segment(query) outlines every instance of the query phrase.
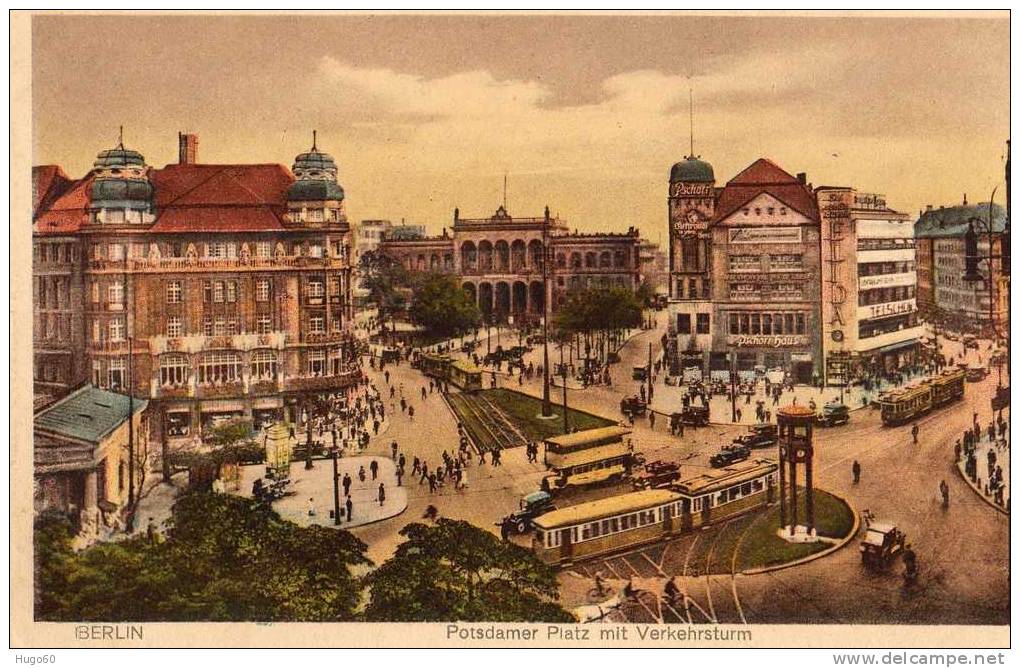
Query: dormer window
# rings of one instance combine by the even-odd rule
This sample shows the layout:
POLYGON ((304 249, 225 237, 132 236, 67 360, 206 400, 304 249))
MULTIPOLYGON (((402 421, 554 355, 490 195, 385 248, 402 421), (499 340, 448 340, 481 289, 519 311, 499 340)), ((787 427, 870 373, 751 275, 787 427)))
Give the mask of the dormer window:
POLYGON ((780 215, 785 216, 787 213, 787 211, 785 207, 781 207, 780 210, 780 215))
POLYGON ((761 209, 760 207, 756 207, 754 211, 756 216, 760 216, 761 214, 761 209))
POLYGON ((750 211, 749 208, 744 208, 742 212, 744 216, 748 216, 750 211))
POLYGON ((774 207, 768 207, 767 212, 769 216, 770 216, 774 215, 775 211, 774 207))

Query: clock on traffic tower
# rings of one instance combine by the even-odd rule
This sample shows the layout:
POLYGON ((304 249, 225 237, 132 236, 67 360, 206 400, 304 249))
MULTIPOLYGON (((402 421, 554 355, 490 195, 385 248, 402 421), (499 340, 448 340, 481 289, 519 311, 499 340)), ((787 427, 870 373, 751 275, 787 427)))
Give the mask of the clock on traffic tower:
POLYGON ((805 487, 806 527, 808 537, 813 536, 815 532, 813 497, 813 426, 816 419, 815 412, 805 405, 790 405, 780 409, 777 414, 779 437, 779 463, 781 528, 789 527, 790 536, 794 536, 798 523, 797 468, 803 466, 805 473, 805 487), (787 500, 789 494, 790 522, 787 526, 787 500), (787 480, 786 471, 789 466, 789 476, 787 480))

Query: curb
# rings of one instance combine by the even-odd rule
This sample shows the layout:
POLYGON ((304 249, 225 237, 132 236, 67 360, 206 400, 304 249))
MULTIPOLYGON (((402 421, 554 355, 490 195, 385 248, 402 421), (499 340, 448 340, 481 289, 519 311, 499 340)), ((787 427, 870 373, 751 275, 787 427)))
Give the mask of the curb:
POLYGON ((966 483, 979 498, 996 510, 1009 518, 1010 513, 1004 508, 995 503, 993 499, 988 498, 966 475, 962 470, 958 463, 954 463, 953 467, 962 480, 966 483))
POLYGON ((848 503, 844 498, 835 494, 828 492, 847 506, 853 514, 854 522, 852 529, 840 542, 826 549, 791 562, 741 571, 740 575, 755 575, 782 570, 805 564, 829 555, 844 547, 857 536, 860 526, 860 517, 855 508, 848 503))

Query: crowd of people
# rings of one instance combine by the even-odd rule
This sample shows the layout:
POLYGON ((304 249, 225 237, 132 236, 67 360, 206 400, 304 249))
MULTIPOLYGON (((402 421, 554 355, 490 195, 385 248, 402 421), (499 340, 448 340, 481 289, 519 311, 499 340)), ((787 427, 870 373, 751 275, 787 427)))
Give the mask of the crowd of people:
POLYGON ((1003 456, 1009 448, 1008 423, 1000 412, 982 429, 978 419, 978 413, 974 413, 972 427, 964 431, 956 442, 955 455, 957 463, 963 458, 965 475, 1000 507, 1009 510, 1009 499, 1005 498, 1006 487, 1001 462, 1003 456), (985 467, 983 471, 979 470, 979 458, 978 451, 981 446, 985 448, 984 461, 985 467))

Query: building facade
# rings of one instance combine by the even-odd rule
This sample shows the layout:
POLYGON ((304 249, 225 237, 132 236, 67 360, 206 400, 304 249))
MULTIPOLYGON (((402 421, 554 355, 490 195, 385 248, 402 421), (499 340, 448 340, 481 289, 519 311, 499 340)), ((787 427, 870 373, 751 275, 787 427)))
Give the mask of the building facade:
POLYGON ((548 302, 554 311, 570 291, 592 287, 620 287, 635 290, 640 282, 639 232, 633 228, 622 234, 579 234, 568 230, 565 222, 550 215, 547 209, 543 217, 514 218, 500 206, 492 217, 473 219, 462 218, 456 209, 451 233, 417 239, 386 239, 382 245, 384 252, 401 262, 411 271, 439 271, 456 275, 467 293, 477 304, 485 319, 492 322, 538 322, 548 302), (548 277, 548 294, 543 280, 548 277), (547 269, 544 265, 547 257, 551 260, 547 269))
POLYGON ((942 324, 958 330, 987 330, 994 323, 1002 333, 1008 332, 1008 279, 1003 272, 1000 258, 1003 244, 1006 216, 1004 207, 983 203, 965 204, 946 207, 927 207, 914 224, 914 233, 918 243, 918 300, 929 319, 936 318, 942 324), (967 280, 967 255, 977 255, 975 280, 967 280), (992 238, 989 246, 988 223, 991 217, 992 238), (988 257, 993 256, 990 268, 988 257), (989 270, 993 278, 989 281, 989 270))
MULTIPOLYGON (((35 212, 34 236, 37 258, 42 258, 42 248, 68 238, 77 249, 80 267, 70 266, 83 295, 72 309, 82 314, 82 345, 73 352, 83 361, 86 376, 95 386, 150 400, 156 417, 155 439, 192 439, 223 418, 244 417, 258 424, 282 417, 298 421, 315 397, 356 382, 359 375, 350 321, 352 317, 350 237, 335 160, 315 147, 295 158, 291 171, 279 164, 217 165, 197 163, 197 137, 180 135, 180 162, 159 169, 149 166, 139 152, 121 146, 99 153, 92 170, 82 178, 54 185, 35 212)), ((45 379, 48 354, 36 357, 36 376, 45 379)), ((39 260, 33 267, 36 280, 43 281, 50 263, 39 260)), ((37 323, 36 339, 48 332, 37 323)))
POLYGON ((378 219, 361 220, 353 229, 354 241, 354 261, 355 267, 364 253, 377 251, 391 225, 390 220, 378 219))
POLYGON ((816 191, 821 223, 822 273, 821 321, 825 379, 827 384, 841 385, 856 377, 885 374, 913 363, 922 329, 918 321, 916 255, 912 224, 908 215, 888 209, 884 196, 858 192, 850 188, 819 187, 816 191))

